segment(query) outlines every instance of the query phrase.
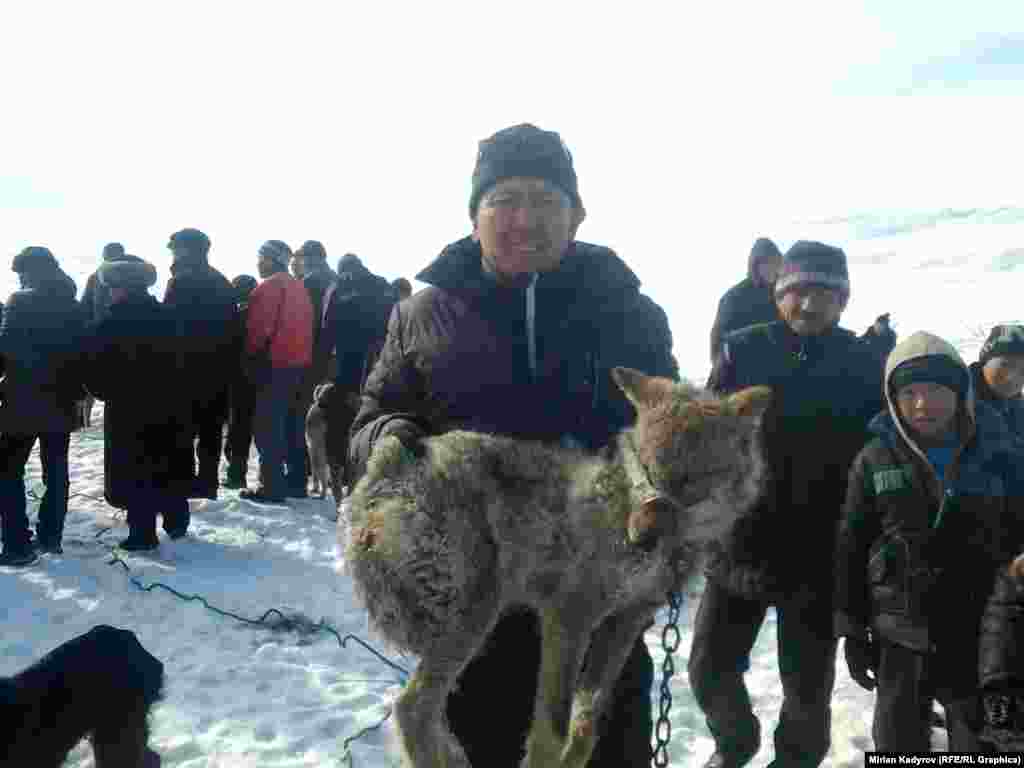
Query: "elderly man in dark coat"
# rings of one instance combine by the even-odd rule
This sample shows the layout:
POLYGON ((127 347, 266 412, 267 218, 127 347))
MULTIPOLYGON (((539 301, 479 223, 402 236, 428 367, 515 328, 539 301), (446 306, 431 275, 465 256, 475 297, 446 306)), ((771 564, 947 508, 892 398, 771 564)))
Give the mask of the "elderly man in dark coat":
POLYGON ((35 549, 59 554, 69 492, 68 456, 70 435, 76 421, 76 401, 84 395, 75 363, 85 324, 85 315, 75 298, 76 292, 74 281, 61 270, 53 254, 44 247, 28 247, 15 256, 12 268, 18 275, 23 289, 12 294, 5 308, 0 333, 0 351, 6 370, 0 407, 0 515, 3 525, 3 552, 0 556, 0 565, 24 566, 36 560, 35 549), (24 469, 37 438, 40 443, 42 462, 47 467, 46 490, 39 508, 36 547, 31 542, 26 507, 24 469))
POLYGON ((108 316, 91 329, 84 368, 87 388, 105 403, 104 434, 104 492, 109 505, 127 510, 129 536, 119 546, 132 552, 157 548, 156 516, 162 513, 164 529, 173 540, 185 536, 189 523, 188 493, 192 483, 191 404, 183 364, 184 340, 179 339, 174 311, 159 304, 146 290, 156 282, 156 269, 147 262, 120 261, 103 265, 99 272, 101 281, 110 291, 112 302, 108 316))
MULTIPOLYGON (((449 245, 417 278, 430 286, 397 305, 391 314, 385 344, 364 388, 361 409, 353 425, 351 480, 357 480, 376 440, 393 434, 416 452, 419 437, 461 428, 597 451, 634 420, 634 413, 608 373, 613 366, 632 367, 654 375, 678 377, 666 314, 639 290, 640 280, 612 250, 574 240, 584 214, 571 155, 557 134, 527 124, 510 127, 481 142, 469 206, 474 234, 449 245)), ((534 615, 517 611, 500 620, 487 651, 468 665, 448 699, 447 720, 474 765, 518 767, 531 717, 539 663, 539 637, 534 615), (500 691, 501 717, 494 715, 495 691, 500 691)), ((651 759, 653 665, 642 637, 638 638, 616 686, 610 717, 603 724, 590 766, 648 766, 651 759)))

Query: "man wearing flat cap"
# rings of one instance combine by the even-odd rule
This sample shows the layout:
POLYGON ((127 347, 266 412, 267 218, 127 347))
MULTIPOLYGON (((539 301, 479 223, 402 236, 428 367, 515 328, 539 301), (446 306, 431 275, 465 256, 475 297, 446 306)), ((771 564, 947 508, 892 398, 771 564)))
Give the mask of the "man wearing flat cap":
POLYGON ((87 347, 85 375, 87 389, 104 402, 104 494, 109 505, 126 510, 129 534, 119 545, 127 551, 154 550, 159 544, 156 527, 157 515, 162 516, 164 530, 172 540, 186 535, 190 520, 188 498, 192 489, 192 437, 190 418, 192 403, 187 381, 194 373, 184 368, 184 341, 178 334, 175 309, 160 304, 148 291, 156 282, 156 268, 136 256, 102 264, 97 275, 112 300, 106 315, 94 326, 87 347))
MULTIPOLYGON (((416 278, 429 286, 393 308, 384 345, 365 385, 351 443, 350 482, 357 482, 375 441, 392 434, 416 452, 419 438, 460 428, 599 451, 636 418, 631 407, 612 380, 609 371, 619 365, 674 379, 678 376, 665 312, 639 290, 640 280, 613 250, 574 239, 585 215, 571 154, 557 133, 521 123, 481 141, 468 197, 472 234, 448 245, 416 278)), ((504 617, 491 636, 487 650, 467 665, 447 703, 447 721, 473 765, 518 767, 531 721, 539 663, 539 629, 532 614, 519 612, 504 617), (495 716, 494 691, 501 691, 502 714, 495 716)), ((640 635, 615 687, 589 766, 648 766, 651 760, 653 663, 640 635)))
POLYGON ((31 564, 39 552, 61 554, 61 542, 69 495, 68 455, 70 434, 76 425, 76 401, 84 396, 77 361, 84 335, 86 314, 76 300, 75 282, 62 270, 53 254, 43 246, 27 247, 14 257, 12 269, 19 277, 21 289, 12 294, 4 310, 0 334, 0 351, 5 369, 0 406, 0 514, 3 548, 0 565, 19 566, 31 564), (26 508, 24 469, 37 439, 46 473, 46 489, 39 507, 35 542, 31 538, 26 508))

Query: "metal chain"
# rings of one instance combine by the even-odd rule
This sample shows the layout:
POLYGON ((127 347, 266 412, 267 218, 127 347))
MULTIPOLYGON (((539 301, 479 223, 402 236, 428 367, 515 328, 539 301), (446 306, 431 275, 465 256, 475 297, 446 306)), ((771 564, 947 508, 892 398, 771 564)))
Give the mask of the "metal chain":
POLYGON ((654 764, 660 768, 665 768, 668 764, 668 753, 667 749, 671 736, 671 726, 669 715, 672 702, 670 682, 675 670, 673 655, 680 645, 680 634, 678 626, 681 602, 681 595, 677 592, 670 592, 668 596, 669 610, 668 621, 663 629, 662 638, 662 646, 665 653, 662 673, 659 714, 655 730, 656 748, 654 752, 654 764))

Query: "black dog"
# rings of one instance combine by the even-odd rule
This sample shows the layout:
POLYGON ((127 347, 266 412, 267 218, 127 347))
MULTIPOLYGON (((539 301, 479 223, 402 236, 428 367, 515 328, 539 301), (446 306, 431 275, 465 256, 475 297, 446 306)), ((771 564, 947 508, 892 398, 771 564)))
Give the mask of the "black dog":
POLYGON ((63 644, 23 671, 10 678, 0 678, 0 767, 60 768, 72 748, 87 734, 91 738, 96 768, 160 768, 160 756, 148 747, 148 714, 154 703, 160 699, 163 685, 163 664, 144 648, 132 632, 99 624, 88 632, 63 644))

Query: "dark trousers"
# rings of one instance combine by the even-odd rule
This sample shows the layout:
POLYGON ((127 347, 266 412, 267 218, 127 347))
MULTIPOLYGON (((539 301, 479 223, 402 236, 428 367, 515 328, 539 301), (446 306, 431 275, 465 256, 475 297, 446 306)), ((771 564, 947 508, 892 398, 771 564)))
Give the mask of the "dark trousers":
MULTIPOLYGON (((446 716, 451 729, 464 749, 471 764, 499 768, 519 768, 533 714, 540 663, 540 638, 537 620, 531 612, 521 611, 508 614, 501 619, 489 639, 485 651, 467 665, 447 701, 446 716), (495 708, 495 701, 500 701, 500 715, 495 708)), ((589 768, 649 768, 651 757, 653 663, 641 637, 628 658, 616 687, 610 717, 602 723, 597 747, 588 764, 589 768)))
POLYGON ((299 414, 297 393, 304 374, 304 369, 271 369, 256 390, 253 426, 256 444, 260 456, 260 482, 272 495, 283 495, 290 487, 289 482, 305 488, 305 461, 304 418, 299 414))
POLYGON ((190 509, 187 497, 165 491, 141 489, 134 493, 128 503, 126 514, 130 535, 142 537, 156 537, 156 515, 161 514, 163 518, 163 529, 169 534, 186 531, 190 523, 190 509))
POLYGON ((876 751, 914 751, 927 752, 931 750, 931 701, 936 698, 944 708, 950 752, 983 752, 977 735, 981 726, 982 712, 978 695, 955 695, 937 679, 941 672, 934 655, 915 651, 887 641, 883 638, 879 640, 880 656, 872 731, 876 751))
MULTIPOLYGON (((831 718, 830 700, 834 683, 836 643, 833 639, 830 582, 826 577, 820 586, 821 595, 809 588, 775 602, 778 632, 778 661, 784 699, 774 736, 777 766, 819 766, 829 749, 831 718)), ((740 597, 710 581, 705 588, 696 618, 688 668, 691 687, 716 743, 716 750, 731 758, 756 753, 760 743, 760 725, 754 713, 742 675, 749 666, 749 657, 770 603, 740 597)))
POLYGON ((227 437, 225 442, 224 453, 228 462, 239 469, 243 480, 253 439, 253 427, 254 397, 250 386, 244 382, 236 382, 232 387, 230 393, 230 414, 227 437))
POLYGON ((220 457, 222 446, 224 424, 227 418, 227 391, 223 390, 194 399, 192 403, 192 419, 193 439, 197 438, 196 455, 198 459, 198 474, 193 468, 193 475, 197 475, 199 483, 204 486, 216 488, 218 482, 220 457))
POLYGON ((37 435, 0 434, 0 517, 2 521, 3 546, 6 551, 24 551, 29 547, 30 537, 24 476, 25 468, 35 442, 39 439, 42 462, 47 467, 46 488, 39 507, 36 532, 39 542, 60 543, 68 506, 69 490, 68 458, 70 433, 45 433, 37 435))

